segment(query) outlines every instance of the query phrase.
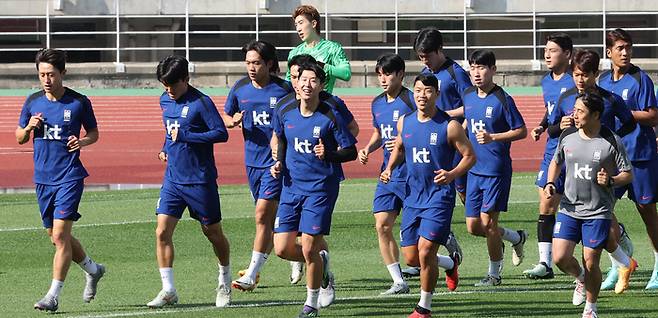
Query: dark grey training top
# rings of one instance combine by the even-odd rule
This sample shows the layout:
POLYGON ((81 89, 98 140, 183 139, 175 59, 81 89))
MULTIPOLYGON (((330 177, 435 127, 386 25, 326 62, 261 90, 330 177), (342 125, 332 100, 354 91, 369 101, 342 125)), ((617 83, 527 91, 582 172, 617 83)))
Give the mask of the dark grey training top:
POLYGON ((606 127, 601 127, 599 135, 591 139, 581 136, 577 128, 572 127, 565 130, 560 136, 558 146, 553 159, 556 163, 565 165, 566 171, 565 190, 561 200, 559 212, 580 219, 610 219, 616 199, 611 187, 602 186, 597 183, 597 173, 603 167, 610 177, 624 171, 630 171, 632 167, 620 138, 606 127))

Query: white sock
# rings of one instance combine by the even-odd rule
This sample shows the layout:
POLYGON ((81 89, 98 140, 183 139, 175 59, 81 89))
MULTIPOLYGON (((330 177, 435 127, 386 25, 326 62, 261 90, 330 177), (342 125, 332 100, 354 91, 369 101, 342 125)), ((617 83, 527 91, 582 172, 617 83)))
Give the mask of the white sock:
POLYGON ((489 264, 488 275, 492 276, 493 277, 500 278, 500 266, 503 261, 504 260, 496 261, 491 261, 490 259, 489 264))
POLYGON ((64 284, 64 282, 62 281, 57 280, 53 279, 51 283, 51 286, 47 294, 53 297, 58 298, 60 294, 64 284))
POLYGON ((615 269, 619 267, 618 262, 616 262, 612 254, 608 252, 608 256, 609 258, 613 269, 615 269))
POLYGON ((598 311, 597 310, 597 302, 591 303, 588 301, 587 300, 585 306, 584 311, 587 311, 588 309, 594 312, 598 311))
POLYGON ((222 266, 222 265, 218 263, 219 273, 218 278, 219 284, 227 286, 230 286, 231 282, 231 274, 230 265, 222 266))
POLYGON ((584 283, 585 281, 585 272, 583 268, 581 266, 580 270, 580 274, 579 274, 576 279, 581 282, 584 283))
POLYGON ((548 266, 549 268, 552 267, 552 243, 546 242, 539 242, 538 244, 539 256, 539 261, 541 262, 545 262, 548 266))
POLYGON ((159 269, 161 277, 162 284, 162 288, 163 290, 168 292, 175 291, 174 281, 174 277, 173 268, 169 267, 165 267, 167 268, 161 268, 159 269))
POLYGON ((448 270, 453 269, 455 264, 454 261, 450 257, 437 254, 437 258, 438 266, 444 269, 448 270))
POLYGON ((630 259, 623 251, 619 245, 616 250, 612 253, 609 253, 611 261, 617 265, 623 267, 628 268, 630 265, 630 259))
POLYGON ((266 262, 268 258, 268 254, 262 253, 256 251, 252 251, 252 255, 250 264, 248 269, 247 270, 245 275, 249 276, 253 282, 254 280, 255 282, 256 277, 264 263, 266 262))
POLYGON ((502 239, 511 243, 515 245, 521 242, 521 237, 520 235, 517 231, 511 230, 507 228, 502 228, 503 230, 502 239))
POLYGON ((431 305, 433 292, 427 292, 421 289, 420 295, 420 299, 417 305, 425 309, 430 310, 432 309, 431 305))
POLYGON ((658 252, 654 251, 655 262, 654 263, 654 271, 658 271, 658 252))
POLYGON ((96 262, 95 262, 87 255, 82 261, 77 264, 87 273, 92 275, 97 273, 96 272, 98 271, 98 267, 96 262))
POLYGON ((404 283, 404 279, 403 279, 401 270, 399 262, 395 262, 386 266, 392 279, 395 284, 400 284, 404 283))
POLYGON ((319 293, 320 289, 312 289, 308 287, 307 288, 307 298, 305 304, 307 306, 309 306, 315 309, 319 309, 319 305, 318 301, 319 297, 319 293))

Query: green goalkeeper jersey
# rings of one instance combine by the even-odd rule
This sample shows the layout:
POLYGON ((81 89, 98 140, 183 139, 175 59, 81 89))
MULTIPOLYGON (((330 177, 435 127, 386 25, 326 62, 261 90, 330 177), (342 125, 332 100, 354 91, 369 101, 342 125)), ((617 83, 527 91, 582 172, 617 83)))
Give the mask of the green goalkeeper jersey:
MULTIPOLYGON (((325 87, 326 92, 332 93, 335 84, 336 78, 346 81, 349 81, 351 77, 351 71, 350 64, 341 45, 337 42, 322 39, 313 47, 307 47, 304 42, 291 50, 288 56, 288 62, 297 55, 306 54, 313 56, 317 61, 324 64, 324 70, 327 76, 325 87)), ((290 70, 288 69, 286 76, 286 80, 290 80, 290 70)))

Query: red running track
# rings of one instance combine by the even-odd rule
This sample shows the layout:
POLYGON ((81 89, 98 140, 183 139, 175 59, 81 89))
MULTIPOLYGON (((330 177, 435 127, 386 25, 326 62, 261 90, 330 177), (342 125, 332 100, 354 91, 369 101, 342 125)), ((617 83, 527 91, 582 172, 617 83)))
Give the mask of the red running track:
MULTIPOLYGON (((150 96, 143 97, 129 96, 90 96, 99 125, 100 135, 99 142, 82 150, 82 161, 91 176, 86 180, 87 184, 161 184, 164 166, 157 158, 157 154, 161 148, 164 130, 161 119, 161 113, 158 103, 158 97, 150 96)), ((28 187, 32 186, 33 165, 32 160, 32 144, 18 145, 15 140, 14 134, 24 97, 0 97, 0 163, 0 188, 28 187)), ((242 136, 239 130, 231 129, 229 143, 219 144, 215 147, 215 152, 220 184, 246 183, 242 136)), ((515 142, 512 147, 513 166, 515 171, 534 171, 538 168, 543 152, 545 141, 534 142, 529 138, 515 142)), ((344 99, 361 127, 357 147, 363 147, 367 142, 372 132, 370 105, 372 97, 358 96, 345 96, 344 99)), ((515 96, 514 98, 530 130, 540 121, 544 112, 541 96, 515 96)), ((372 156, 369 164, 364 166, 355 161, 344 165, 347 177, 351 178, 374 177, 378 175, 381 159, 381 150, 372 156)), ((222 113, 225 97, 215 97, 212 98, 222 113)))

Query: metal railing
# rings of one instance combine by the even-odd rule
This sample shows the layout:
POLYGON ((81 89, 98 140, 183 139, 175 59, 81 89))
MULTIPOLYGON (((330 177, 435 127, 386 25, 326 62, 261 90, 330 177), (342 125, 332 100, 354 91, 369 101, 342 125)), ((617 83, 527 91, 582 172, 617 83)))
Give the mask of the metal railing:
MULTIPOLYGON (((512 13, 474 13, 468 12, 466 3, 462 14, 399 13, 397 0, 392 12, 377 14, 333 14, 328 11, 327 0, 321 9, 324 22, 324 36, 329 39, 334 35, 382 34, 385 38, 393 34, 393 41, 383 41, 382 45, 343 43, 343 47, 348 50, 379 50, 398 51, 412 49, 409 44, 401 45, 399 37, 403 35, 416 34, 416 29, 400 29, 400 21, 426 19, 462 19, 462 28, 442 29, 444 34, 462 34, 462 45, 447 45, 444 49, 461 50, 463 60, 467 59, 469 49, 532 49, 533 66, 539 67, 540 51, 544 46, 537 34, 553 32, 592 32, 601 34, 601 43, 577 44, 576 47, 601 48, 605 51, 605 34, 609 29, 607 22, 607 16, 626 15, 658 16, 658 11, 614 12, 606 11, 605 0, 602 0, 602 10, 590 12, 536 12, 535 0, 532 0, 532 12, 512 13), (538 28, 539 20, 556 16, 589 16, 601 18, 601 27, 571 28, 538 28), (479 45, 469 42, 469 35, 505 33, 531 34, 533 40, 509 45, 479 45), (503 29, 469 29, 468 22, 477 19, 501 19, 499 18, 527 19, 532 26, 527 28, 503 29), (389 29, 386 22, 382 23, 385 29, 371 30, 354 29, 342 30, 330 28, 332 19, 374 19, 392 22, 393 28, 389 29)), ((203 45, 191 45, 191 37, 213 35, 245 35, 246 37, 259 39, 261 35, 282 34, 295 34, 295 30, 266 30, 261 27, 261 19, 266 18, 289 18, 290 15, 262 14, 257 6, 252 14, 237 15, 231 14, 190 14, 190 0, 185 0, 185 12, 180 14, 154 15, 134 15, 121 13, 120 0, 114 0, 114 14, 100 15, 51 15, 51 1, 45 0, 45 15, 0 15, 0 20, 45 20, 45 30, 32 32, 0 32, 0 36, 45 36, 45 47, 51 47, 53 37, 61 36, 98 35, 115 36, 114 45, 95 47, 58 47, 70 51, 114 51, 117 71, 121 72, 123 68, 122 51, 184 51, 187 58, 190 59, 190 52, 213 50, 221 51, 240 50, 239 46, 203 45), (233 18, 254 19, 254 30, 190 30, 190 21, 199 18, 233 18), (152 19, 171 18, 184 20, 184 26, 177 30, 142 31, 122 30, 121 24, 124 19, 152 19), (89 19, 106 20, 114 23, 114 30, 62 31, 51 31, 51 23, 61 19, 89 19), (138 46, 122 45, 122 38, 140 35, 184 35, 184 45, 158 46, 138 46)), ((0 47, 0 52, 15 51, 37 51, 38 47, 0 47)), ((658 27, 628 27, 626 31, 658 31, 658 27)), ((658 47, 654 39, 654 43, 634 43, 634 47, 658 47)), ((291 49, 291 46, 281 46, 280 49, 291 49)))

